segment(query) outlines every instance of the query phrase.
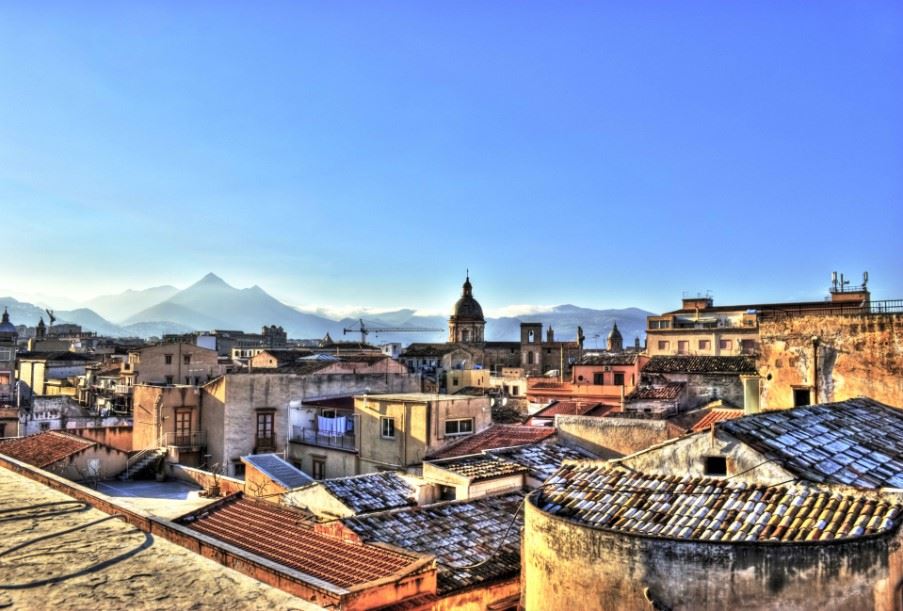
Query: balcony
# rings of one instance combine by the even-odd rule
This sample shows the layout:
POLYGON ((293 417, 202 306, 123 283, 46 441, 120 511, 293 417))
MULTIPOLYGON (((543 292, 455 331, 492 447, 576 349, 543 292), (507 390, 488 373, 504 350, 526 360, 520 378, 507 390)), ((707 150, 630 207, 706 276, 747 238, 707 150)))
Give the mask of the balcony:
POLYGON ((275 435, 269 435, 267 436, 255 436, 255 440, 254 453, 265 453, 274 452, 276 449, 276 442, 275 435))
POLYGON ((298 426, 293 426, 292 442, 297 443, 354 452, 357 450, 354 432, 341 435, 325 434, 313 428, 309 428, 298 426))
POLYGON ((164 447, 172 447, 184 450, 200 449, 206 447, 206 431, 193 431, 188 433, 170 432, 165 433, 164 438, 164 447))
POLYGON ((112 390, 114 394, 118 394, 125 395, 131 393, 132 386, 128 385, 121 384, 113 385, 112 390))

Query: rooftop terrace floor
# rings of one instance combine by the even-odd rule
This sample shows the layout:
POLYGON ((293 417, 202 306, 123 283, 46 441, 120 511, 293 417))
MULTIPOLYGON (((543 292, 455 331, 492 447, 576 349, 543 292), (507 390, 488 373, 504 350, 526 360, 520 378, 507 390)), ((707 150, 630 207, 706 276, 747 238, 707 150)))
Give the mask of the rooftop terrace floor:
POLYGON ((201 488, 182 481, 169 481, 161 482, 144 480, 124 481, 112 480, 97 483, 97 491, 105 495, 116 498, 117 502, 127 506, 145 511, 159 517, 174 519, 219 499, 200 497, 201 488))
POLYGON ((170 542, 138 530, 119 519, 103 519, 109 516, 66 495, 4 468, 0 470, 0 608, 72 610, 146 610, 294 609, 303 610, 320 608, 193 553, 170 542))

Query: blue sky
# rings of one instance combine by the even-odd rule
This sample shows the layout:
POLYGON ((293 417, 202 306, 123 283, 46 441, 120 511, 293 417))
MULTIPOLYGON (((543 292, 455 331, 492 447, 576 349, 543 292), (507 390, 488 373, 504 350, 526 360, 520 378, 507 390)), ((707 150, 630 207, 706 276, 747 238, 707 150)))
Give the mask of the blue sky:
POLYGON ((448 308, 470 266, 477 297, 491 310, 515 303, 668 309, 686 291, 712 290, 720 303, 821 298, 835 269, 855 278, 869 269, 876 298, 903 298, 903 4, 896 2, 625 2, 615 3, 367 2, 162 3, 5 2, 0 9, 0 192, 7 268, 0 277, 0 291, 57 294, 77 298, 166 283, 185 286, 211 270, 238 286, 258 284, 293 305, 448 308))

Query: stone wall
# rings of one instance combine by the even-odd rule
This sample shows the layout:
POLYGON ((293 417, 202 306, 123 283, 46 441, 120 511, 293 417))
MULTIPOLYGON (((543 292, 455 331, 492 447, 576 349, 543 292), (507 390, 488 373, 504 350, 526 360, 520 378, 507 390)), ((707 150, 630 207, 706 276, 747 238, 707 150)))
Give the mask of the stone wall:
POLYGON ((761 405, 768 408, 793 407, 793 386, 813 386, 814 337, 818 338, 818 402, 839 401, 858 396, 866 396, 895 407, 903 407, 903 314, 891 315, 845 316, 806 316, 760 322, 761 345, 758 366, 762 378, 761 405))
POLYGON ((582 608, 645 610, 653 608, 652 600, 661 608, 711 610, 734 609, 894 609, 894 595, 901 578, 899 537, 879 536, 844 542, 776 543, 713 543, 628 535, 604 529, 586 527, 542 512, 527 498, 525 510, 522 562, 523 603, 525 610, 571 611, 578 600, 582 608))

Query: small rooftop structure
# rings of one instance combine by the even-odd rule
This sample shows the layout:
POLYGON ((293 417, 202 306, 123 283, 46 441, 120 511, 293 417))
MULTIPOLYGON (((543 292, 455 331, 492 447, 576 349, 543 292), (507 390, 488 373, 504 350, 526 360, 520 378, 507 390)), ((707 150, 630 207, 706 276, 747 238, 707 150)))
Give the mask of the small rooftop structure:
POLYGON ((695 423, 690 429, 694 432, 698 432, 708 430, 713 426, 719 423, 739 418, 744 416, 744 411, 741 409, 717 407, 708 409, 704 416, 695 423))
POLYGON ((241 457, 244 462, 249 463, 264 475, 279 485, 287 489, 297 488, 309 484, 315 480, 285 460, 279 454, 269 453, 267 454, 257 454, 241 457))
POLYGON ((359 514, 410 506, 415 505, 415 490, 404 478, 393 472, 375 473, 324 480, 317 483, 324 487, 336 498, 352 510, 355 514, 359 514))
POLYGON ((433 462, 432 465, 468 479, 474 482, 521 474, 529 470, 525 466, 490 455, 479 455, 460 457, 433 462))
POLYGON ((612 452, 610 456, 600 456, 583 449, 572 448, 559 443, 547 443, 545 444, 533 444, 514 448, 488 451, 489 454, 520 465, 527 469, 530 476, 538 483, 544 483, 566 461, 595 460, 602 458, 615 458, 617 454, 612 452))
POLYGON ((525 421, 535 426, 541 426, 546 423, 551 426, 556 415, 574 415, 603 416, 614 411, 618 410, 617 406, 608 406, 599 402, 589 401, 567 400, 553 400, 549 405, 527 417, 525 421))
POLYGON ((49 431, 26 437, 6 439, 0 442, 0 453, 40 468, 44 468, 95 446, 97 442, 66 433, 55 431, 49 431))
POLYGON ((680 382, 672 382, 660 385, 650 385, 638 386, 629 394, 625 398, 626 401, 644 401, 667 400, 675 400, 680 397, 686 385, 680 382))

